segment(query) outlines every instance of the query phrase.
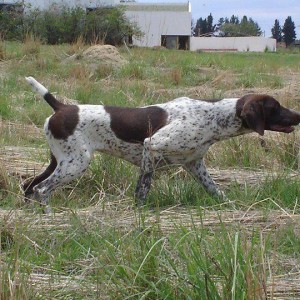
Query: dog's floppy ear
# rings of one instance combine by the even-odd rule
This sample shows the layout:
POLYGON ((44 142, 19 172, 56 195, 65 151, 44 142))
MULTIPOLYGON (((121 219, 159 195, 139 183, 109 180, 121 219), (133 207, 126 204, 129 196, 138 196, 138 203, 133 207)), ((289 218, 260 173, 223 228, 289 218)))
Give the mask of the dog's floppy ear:
POLYGON ((255 99, 248 99, 250 100, 246 101, 243 107, 241 114, 241 116, 245 121, 249 128, 253 130, 259 134, 263 136, 264 135, 265 125, 265 121, 263 103, 262 101, 255 101, 255 99))

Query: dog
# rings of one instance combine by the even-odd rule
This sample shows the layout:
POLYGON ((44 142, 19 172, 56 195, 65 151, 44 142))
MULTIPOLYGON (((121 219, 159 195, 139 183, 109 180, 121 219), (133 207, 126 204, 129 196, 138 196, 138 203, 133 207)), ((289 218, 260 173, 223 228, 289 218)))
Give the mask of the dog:
POLYGON ((70 105, 61 103, 41 84, 32 77, 26 77, 27 81, 37 93, 41 95, 54 111, 53 115, 46 119, 44 129, 51 151, 51 161, 45 171, 31 180, 27 180, 24 184, 25 198, 33 197, 43 206, 47 206, 50 194, 54 189, 65 184, 82 175, 87 169, 95 151, 104 152, 124 159, 140 167, 140 173, 135 192, 135 196, 139 205, 143 204, 149 191, 154 170, 164 165, 180 165, 202 184, 207 192, 222 199, 226 199, 225 195, 218 187, 208 172, 203 159, 210 146, 219 141, 254 131, 263 136, 265 130, 289 133, 294 130, 294 126, 300 124, 300 113, 282 106, 270 95, 252 94, 241 97, 207 101, 182 97, 165 103, 136 108, 132 108, 96 105, 70 105))

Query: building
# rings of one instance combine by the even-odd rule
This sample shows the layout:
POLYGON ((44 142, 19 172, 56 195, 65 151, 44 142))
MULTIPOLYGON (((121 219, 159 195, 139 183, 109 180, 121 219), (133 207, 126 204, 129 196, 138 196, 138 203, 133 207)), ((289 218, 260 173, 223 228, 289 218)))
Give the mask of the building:
POLYGON ((148 47, 160 46, 164 46, 168 48, 188 50, 190 43, 192 18, 191 11, 191 6, 189 2, 183 3, 161 3, 153 4, 155 3, 148 4, 132 2, 126 2, 126 15, 132 22, 136 23, 144 34, 144 37, 138 40, 134 38, 133 45, 148 47))
POLYGON ((276 51, 276 39, 257 36, 250 37, 190 37, 190 50, 195 51, 210 51, 239 52, 246 52, 248 51, 253 52, 276 51))

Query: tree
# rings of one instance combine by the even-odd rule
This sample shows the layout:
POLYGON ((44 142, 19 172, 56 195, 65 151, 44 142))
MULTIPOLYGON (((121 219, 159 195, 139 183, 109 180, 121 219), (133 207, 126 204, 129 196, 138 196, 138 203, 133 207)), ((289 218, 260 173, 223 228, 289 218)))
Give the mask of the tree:
POLYGON ((196 25, 194 29, 194 36, 197 36, 209 34, 215 31, 215 29, 216 25, 213 25, 213 18, 211 13, 207 18, 204 19, 200 18, 197 20, 196 25))
POLYGON ((225 20, 222 16, 222 18, 220 18, 218 22, 215 26, 216 26, 216 31, 219 31, 221 27, 225 22, 225 20))
POLYGON ((295 40, 296 38, 295 25, 293 21, 292 20, 291 16, 288 16, 287 19, 286 19, 282 30, 283 34, 283 39, 287 47, 292 44, 295 40))
POLYGON ((234 24, 238 25, 239 24, 239 20, 238 16, 236 16, 232 15, 229 22, 232 24, 234 24))
POLYGON ((210 14, 207 18, 206 21, 207 19, 207 33, 211 33, 214 32, 215 28, 215 25, 213 25, 213 18, 211 12, 210 14))
POLYGON ((276 19, 274 25, 272 29, 271 28, 272 36, 275 40, 276 39, 277 42, 281 42, 282 40, 282 30, 278 19, 276 19))
POLYGON ((227 18, 220 18, 217 24, 213 25, 213 18, 211 13, 206 19, 201 19, 203 18, 198 19, 194 31, 194 35, 197 36, 214 33, 214 32, 218 32, 219 36, 229 37, 248 36, 260 36, 262 32, 257 22, 252 19, 245 16, 240 21, 238 16, 232 15, 230 19, 226 17, 227 18))
POLYGON ((238 17, 233 15, 228 22, 228 19, 223 19, 223 18, 219 20, 220 27, 219 28, 221 37, 222 36, 228 37, 249 36, 260 36, 262 32, 257 22, 256 22, 251 18, 247 19, 249 18, 247 16, 243 16, 242 20, 240 22, 238 17), (223 22, 222 24, 220 23, 223 22))

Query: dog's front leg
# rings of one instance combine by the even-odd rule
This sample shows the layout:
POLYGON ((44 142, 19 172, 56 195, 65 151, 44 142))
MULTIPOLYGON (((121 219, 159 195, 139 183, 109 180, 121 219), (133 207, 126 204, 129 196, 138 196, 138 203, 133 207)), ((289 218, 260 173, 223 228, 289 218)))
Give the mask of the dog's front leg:
POLYGON ((202 184, 208 193, 214 196, 216 196, 225 201, 229 201, 224 192, 220 190, 215 182, 212 178, 207 170, 204 162, 202 158, 201 160, 198 161, 194 161, 189 163, 184 166, 186 170, 192 174, 194 178, 202 184))
POLYGON ((145 142, 142 157, 140 172, 140 174, 135 192, 135 197, 137 201, 137 205, 140 206, 144 204, 147 195, 149 191, 151 186, 151 182, 154 170, 154 167, 153 158, 150 151, 149 146, 147 142, 145 142))

